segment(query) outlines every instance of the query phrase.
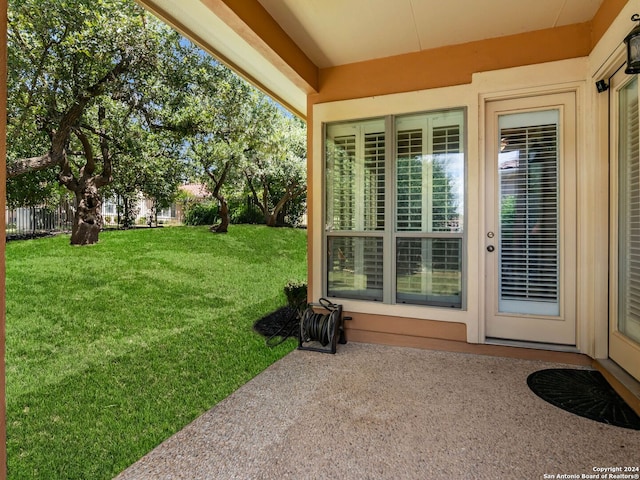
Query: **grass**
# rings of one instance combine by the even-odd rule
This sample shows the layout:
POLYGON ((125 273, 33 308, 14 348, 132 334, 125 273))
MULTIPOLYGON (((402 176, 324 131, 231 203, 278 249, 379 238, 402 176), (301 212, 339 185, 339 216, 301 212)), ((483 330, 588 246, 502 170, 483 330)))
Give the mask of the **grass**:
POLYGON ((184 227, 103 232, 97 246, 71 247, 67 236, 8 243, 6 255, 7 307, 7 427, 8 473, 10 479, 110 479, 296 346, 292 340, 276 348, 265 347, 264 339, 252 331, 254 321, 286 303, 283 288, 288 281, 306 279, 306 231, 249 226, 232 226, 227 235, 212 235, 206 228, 184 227))

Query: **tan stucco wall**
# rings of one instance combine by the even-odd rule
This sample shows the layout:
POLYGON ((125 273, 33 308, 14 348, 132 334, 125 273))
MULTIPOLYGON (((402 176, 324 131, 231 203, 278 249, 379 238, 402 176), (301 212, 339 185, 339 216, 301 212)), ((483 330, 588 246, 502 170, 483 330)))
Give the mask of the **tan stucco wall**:
POLYGON ((483 72, 587 56, 627 2, 626 0, 605 0, 592 22, 577 24, 433 49, 414 53, 323 69, 319 73, 319 84, 318 95, 312 95, 312 103, 317 103, 465 84, 469 84, 474 73, 483 72))
MULTIPOLYGON (((311 134, 309 151, 314 159, 322 159, 322 123, 441 109, 464 108, 467 116, 467 167, 465 227, 466 245, 466 308, 462 310, 410 305, 394 305, 344 299, 339 299, 346 311, 368 316, 381 315, 385 318, 385 339, 389 334, 406 337, 439 338, 440 332, 437 322, 459 323, 466 329, 462 338, 471 343, 484 342, 485 291, 484 208, 484 119, 486 103, 496 99, 517 98, 571 91, 575 95, 581 112, 586 112, 587 104, 585 97, 588 62, 586 57, 573 59, 475 74, 470 84, 316 104, 311 111, 309 127, 311 134)), ((309 231, 309 277, 311 298, 316 300, 323 295, 323 270, 325 263, 322 234, 323 166, 321 161, 310 162, 309 182, 313 228, 309 231)), ((367 329, 367 318, 362 317, 350 327, 363 332, 367 329)), ((585 151, 583 144, 586 137, 582 123, 579 127, 579 152, 585 151)), ((371 332, 384 333, 374 323, 372 319, 371 332)), ((370 341, 376 335, 372 334, 367 337, 370 341)), ((587 217, 589 212, 580 212, 587 217)))
POLYGON ((585 56, 590 52, 590 23, 581 24, 445 47, 425 51, 320 70, 320 91, 314 98, 315 103, 421 90, 470 83, 474 73, 585 56))
MULTIPOLYGON (((505 37, 440 48, 409 54, 323 69, 318 69, 302 51, 269 15, 258 0, 203 0, 204 4, 219 16, 257 50, 280 68, 297 85, 309 92, 314 103, 417 90, 469 83, 473 73, 579 57, 588 55, 629 0, 604 0, 593 20, 582 24, 570 25, 505 37)), ((149 8, 153 0, 136 0, 149 8)), ((257 85, 261 79, 251 79, 257 85)), ((233 59, 227 60, 234 66, 233 59)))
MULTIPOLYGON (((616 137, 615 131, 609 132, 609 117, 613 118, 617 116, 615 109, 616 102, 612 102, 613 110, 609 111, 609 98, 615 98, 616 93, 613 89, 605 94, 598 95, 594 100, 593 111, 590 126, 593 140, 591 146, 594 155, 603 160, 589 176, 593 178, 608 179, 594 184, 595 189, 592 193, 598 198, 606 197, 612 200, 608 203, 604 202, 590 203, 594 216, 609 216, 611 228, 592 232, 592 236, 584 241, 593 243, 594 259, 609 253, 610 264, 605 266, 600 262, 594 262, 593 267, 584 271, 585 278, 593 279, 594 297, 586 300, 586 305, 590 310, 598 312, 593 318, 593 323, 586 326, 587 333, 593 331, 592 337, 594 358, 605 359, 611 356, 636 378, 640 380, 640 350, 637 345, 627 339, 621 339, 624 346, 621 351, 619 343, 621 336, 617 330, 618 308, 618 230, 617 226, 618 170, 616 148, 616 142, 609 142, 609 136, 616 137), (598 291, 602 279, 609 279, 608 297, 602 298, 598 291), (619 340, 614 352, 609 352, 609 338, 612 344, 619 340), (605 162, 610 159, 610 164, 605 162)), ((631 14, 640 13, 640 0, 631 0, 603 35, 589 57, 590 65, 590 81, 604 80, 608 81, 620 68, 626 60, 626 50, 621 41, 629 32, 634 25, 630 20, 631 14)))
POLYGON ((594 357, 606 356, 607 292, 607 258, 599 253, 608 248, 607 229, 608 216, 607 159, 597 152, 599 136, 603 127, 592 120, 601 115, 602 100, 593 87, 593 54, 594 50, 610 53, 620 45, 624 35, 610 33, 612 23, 616 22, 616 30, 634 27, 625 17, 628 10, 640 5, 638 1, 606 0, 593 22, 496 39, 321 70, 319 93, 310 95, 308 100, 309 244, 308 251, 310 295, 314 301, 323 294, 322 203, 323 199, 322 144, 322 124, 326 122, 441 108, 466 107, 468 122, 468 169, 466 231, 468 245, 467 280, 467 310, 463 312, 401 305, 383 305, 345 300, 345 308, 358 320, 347 326, 357 339, 413 345, 436 340, 440 342, 465 341, 475 343, 484 341, 484 306, 482 246, 478 249, 483 233, 482 189, 484 104, 493 99, 567 91, 575 93, 578 106, 578 137, 579 173, 577 199, 578 258, 576 304, 578 321, 576 343, 580 351, 594 357), (442 339, 442 330, 438 322, 450 322, 457 333, 454 338, 442 339))

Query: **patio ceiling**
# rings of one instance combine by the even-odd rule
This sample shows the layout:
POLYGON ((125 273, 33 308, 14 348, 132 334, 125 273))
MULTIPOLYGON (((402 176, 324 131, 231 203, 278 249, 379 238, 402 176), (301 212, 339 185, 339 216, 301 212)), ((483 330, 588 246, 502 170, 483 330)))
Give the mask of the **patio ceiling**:
POLYGON ((307 95, 318 90, 319 71, 327 68, 493 38, 586 23, 592 20, 605 0, 539 0, 526 2, 510 0, 449 0, 445 2, 429 0, 182 0, 138 0, 140 3, 298 114, 305 116, 307 95))
POLYGON ((591 21, 603 0, 539 0, 526 2, 509 0, 483 0, 479 1, 459 0, 436 1, 431 0, 257 0, 319 68, 324 68, 469 42, 591 21))

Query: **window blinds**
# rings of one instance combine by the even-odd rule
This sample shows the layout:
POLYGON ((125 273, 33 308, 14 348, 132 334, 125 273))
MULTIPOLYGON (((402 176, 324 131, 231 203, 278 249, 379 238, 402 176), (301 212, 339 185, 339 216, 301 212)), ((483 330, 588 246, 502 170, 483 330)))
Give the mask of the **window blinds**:
POLYGON ((459 225, 458 212, 458 195, 455 189, 456 184, 455 169, 461 163, 458 155, 461 151, 459 124, 428 129, 400 130, 397 135, 397 225, 397 231, 449 232, 457 230, 459 225), (429 143, 431 148, 426 148, 429 143))
POLYGON ((403 303, 431 304, 451 307, 461 307, 461 277, 462 261, 461 238, 439 238, 440 233, 461 233, 462 220, 459 208, 462 200, 462 193, 459 189, 463 167, 461 138, 462 116, 446 115, 412 116, 398 119, 396 139, 396 232, 396 301, 403 303))
POLYGON ((328 124, 325 131, 326 188, 327 294, 332 296, 404 303, 429 304, 459 308, 462 304, 462 273, 463 255, 464 159, 463 142, 464 110, 452 110, 383 117, 359 121, 328 124), (388 208, 394 209, 391 216, 388 208))
POLYGON ((383 279, 383 241, 382 232, 385 227, 385 165, 386 161, 384 120, 349 124, 327 126, 327 228, 330 233, 328 237, 328 295, 377 300, 382 300, 383 279))
POLYGON ((364 165, 363 180, 364 186, 363 197, 363 206, 364 228, 367 230, 379 230, 384 229, 385 161, 385 138, 384 133, 373 132, 364 134, 364 165))
POLYGON ((457 231, 459 227, 457 216, 458 208, 458 197, 454 190, 456 181, 453 171, 459 163, 458 155, 461 151, 460 138, 460 125, 438 127, 433 129, 433 151, 434 159, 432 176, 433 180, 432 191, 432 230, 440 232, 457 231))
POLYGON ((398 231, 422 231, 423 193, 423 133, 422 128, 397 132, 397 212, 396 223, 398 231))
POLYGON ((335 230, 351 230, 355 228, 355 187, 353 180, 355 171, 356 135, 334 137, 332 148, 330 153, 332 161, 331 170, 330 187, 333 191, 331 207, 331 222, 335 230))
MULTIPOLYGON (((558 122, 547 124, 501 128, 500 135, 503 150, 499 157, 500 201, 500 300, 515 301, 558 303, 559 287, 559 198, 558 186, 559 168, 558 162, 559 142, 558 122)), ((502 302, 500 311, 511 311, 514 306, 502 302)), ((541 313, 533 310, 526 313, 541 313)))
POLYGON ((637 77, 621 91, 620 106, 620 132, 619 136, 620 180, 620 245, 621 305, 619 317, 619 330, 640 343, 640 125, 638 109, 637 77))

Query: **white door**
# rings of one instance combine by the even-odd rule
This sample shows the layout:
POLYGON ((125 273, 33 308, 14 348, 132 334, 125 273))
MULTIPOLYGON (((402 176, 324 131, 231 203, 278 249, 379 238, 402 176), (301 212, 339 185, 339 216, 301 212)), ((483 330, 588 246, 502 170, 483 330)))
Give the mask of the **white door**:
POLYGON ((576 224, 576 113, 574 92, 518 99, 488 102, 486 112, 486 220, 484 241, 486 261, 486 317, 485 333, 488 338, 575 346, 576 224))
POLYGON ((612 201, 611 275, 610 282, 612 292, 609 341, 609 357, 640 381, 640 156, 639 85, 638 76, 626 75, 621 69, 611 80, 610 98, 611 112, 610 118, 612 201))

